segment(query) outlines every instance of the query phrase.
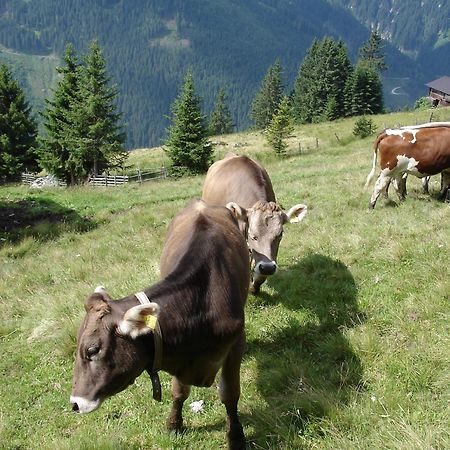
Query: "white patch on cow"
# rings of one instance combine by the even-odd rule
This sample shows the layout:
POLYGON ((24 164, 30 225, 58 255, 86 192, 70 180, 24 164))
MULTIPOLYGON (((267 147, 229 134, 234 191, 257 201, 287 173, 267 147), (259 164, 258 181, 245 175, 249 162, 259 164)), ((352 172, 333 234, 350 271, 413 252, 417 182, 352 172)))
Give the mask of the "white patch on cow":
POLYGON ((416 128, 412 127, 403 127, 400 129, 386 129, 385 131, 387 135, 396 135, 402 137, 403 140, 407 139, 406 138, 404 134, 405 132, 409 133, 413 135, 413 139, 409 142, 414 144, 417 140, 417 134, 420 130, 416 128))
POLYGON ((419 162, 413 158, 412 157, 410 158, 404 155, 398 155, 397 158, 398 163, 395 169, 395 173, 404 173, 406 172, 414 175, 418 177, 422 177, 424 175, 423 174, 419 172, 416 168, 419 162))
POLYGON ((94 291, 96 293, 106 293, 106 288, 104 286, 100 285, 96 287, 94 291))
POLYGON ((95 410, 99 407, 101 403, 101 399, 97 399, 92 401, 86 399, 82 397, 72 396, 70 396, 70 402, 73 406, 75 403, 78 407, 77 411, 82 414, 85 414, 91 412, 95 410))

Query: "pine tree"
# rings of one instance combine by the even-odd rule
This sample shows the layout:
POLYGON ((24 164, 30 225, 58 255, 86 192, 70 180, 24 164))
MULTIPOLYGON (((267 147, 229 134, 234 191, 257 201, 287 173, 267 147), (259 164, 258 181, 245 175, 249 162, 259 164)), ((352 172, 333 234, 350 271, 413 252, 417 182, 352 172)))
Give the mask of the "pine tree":
POLYGON ((38 169, 36 149, 37 124, 31 113, 31 109, 26 100, 24 94, 17 81, 13 78, 12 74, 7 65, 3 64, 0 67, 0 179, 11 181, 18 180, 22 171, 34 171, 38 169))
POLYGON ((71 44, 68 44, 65 51, 64 60, 65 65, 56 69, 60 77, 58 84, 54 91, 52 100, 46 100, 46 108, 41 114, 44 120, 43 124, 46 134, 40 138, 40 164, 50 173, 72 185, 76 183, 79 177, 83 176, 82 165, 77 164, 77 160, 72 153, 73 149, 70 140, 73 130, 76 126, 74 122, 74 116, 71 112, 73 106, 81 103, 79 96, 79 80, 81 72, 80 64, 71 44))
POLYGON ((271 66, 270 66, 262 82, 260 89, 256 94, 251 107, 251 117, 256 127, 260 129, 265 129, 270 122, 273 116, 277 110, 283 96, 284 89, 282 81, 282 67, 280 61, 278 60, 271 66))
POLYGON ((210 164, 212 159, 212 148, 207 141, 207 132, 205 122, 205 116, 202 114, 200 97, 196 95, 192 74, 189 70, 185 77, 183 86, 179 95, 170 108, 172 112, 171 124, 168 129, 168 137, 165 143, 166 147, 165 150, 171 160, 171 170, 173 174, 182 175, 185 173, 201 173, 206 171, 210 164))
POLYGON ((346 88, 347 99, 347 103, 350 115, 378 114, 383 112, 383 103, 382 84, 378 72, 364 61, 359 61, 357 64, 346 88))
POLYGON ((307 123, 325 120, 332 120, 345 115, 344 95, 344 88, 352 69, 345 45, 342 41, 336 42, 331 37, 325 37, 321 42, 314 41, 307 53, 299 69, 298 75, 295 81, 294 90, 292 98, 293 104, 293 115, 297 123, 307 123))
POLYGON ((226 96, 225 91, 222 87, 219 91, 214 108, 211 114, 209 125, 209 135, 219 135, 231 133, 233 129, 233 123, 230 111, 226 103, 226 96))
POLYGON ((97 40, 90 43, 90 50, 86 57, 81 71, 79 89, 79 95, 71 108, 71 114, 74 125, 70 138, 72 147, 71 153, 83 169, 83 175, 86 179, 90 175, 96 175, 111 169, 123 167, 127 154, 124 149, 125 134, 122 127, 119 123, 121 116, 117 111, 116 101, 118 94, 116 86, 111 86, 106 67, 106 63, 97 40))
POLYGON ((281 101, 278 110, 274 115, 266 130, 266 136, 269 143, 278 155, 284 155, 287 147, 286 140, 291 135, 294 130, 290 104, 288 96, 284 96, 281 101))
POLYGON ((379 33, 375 30, 371 34, 369 38, 363 45, 359 50, 359 60, 365 61, 368 65, 374 69, 379 72, 387 70, 387 66, 385 62, 385 57, 382 51, 383 46, 381 37, 379 33))

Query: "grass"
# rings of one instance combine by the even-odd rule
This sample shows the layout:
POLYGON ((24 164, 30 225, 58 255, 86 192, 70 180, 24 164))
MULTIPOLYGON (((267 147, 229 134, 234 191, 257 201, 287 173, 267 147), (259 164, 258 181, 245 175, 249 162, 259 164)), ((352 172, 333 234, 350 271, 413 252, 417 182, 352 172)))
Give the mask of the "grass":
MULTIPOLYGON (((373 212, 367 209, 370 192, 362 189, 371 165, 373 138, 361 140, 352 137, 354 119, 297 128, 287 158, 279 159, 271 153, 261 133, 241 133, 218 138, 217 156, 230 151, 252 155, 265 162, 280 203, 286 208, 297 202, 309 204, 309 212, 304 222, 287 226, 279 253, 279 271, 263 288, 260 297, 249 297, 246 309, 247 348, 242 368, 241 416, 250 449, 440 449, 450 448, 448 403, 449 399, 449 348, 450 252, 449 205, 436 202, 438 178, 431 186, 431 197, 420 193, 420 180, 408 178, 408 199, 403 203, 380 200, 373 212)), ((1 361, 0 449, 200 449, 225 448, 224 410, 213 389, 194 388, 185 408, 186 432, 178 436, 167 434, 163 425, 170 406, 170 377, 162 374, 163 403, 152 401, 150 380, 143 374, 132 387, 105 402, 98 411, 83 417, 70 412, 69 403, 76 331, 83 315, 82 301, 98 284, 104 284, 116 299, 158 280, 158 263, 167 225, 190 198, 200 195, 203 176, 177 180, 163 180, 118 188, 31 189, 16 186, 0 187, 0 213, 15 205, 22 205, 29 219, 3 234, 0 249, 1 361), (188 403, 204 399, 204 413, 192 413, 188 403)), ((378 128, 427 121, 430 111, 401 113, 374 117, 378 128)), ((131 152, 130 164, 158 160, 158 150, 131 152)), ((438 109, 433 120, 450 120, 449 113, 438 109)))

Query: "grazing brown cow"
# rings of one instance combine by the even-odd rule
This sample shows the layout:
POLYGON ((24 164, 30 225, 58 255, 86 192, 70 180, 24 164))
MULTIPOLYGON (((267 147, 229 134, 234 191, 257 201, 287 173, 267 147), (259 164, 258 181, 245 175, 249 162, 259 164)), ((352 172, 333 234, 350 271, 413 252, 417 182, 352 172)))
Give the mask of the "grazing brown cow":
POLYGON ((406 193, 406 175, 411 174, 421 178, 431 175, 442 173, 442 188, 439 195, 441 199, 445 198, 450 182, 450 122, 437 122, 427 124, 396 129, 388 129, 379 134, 374 144, 374 155, 372 169, 367 178, 366 188, 375 174, 378 153, 380 157, 380 164, 381 172, 376 182, 369 204, 369 208, 374 208, 380 193, 386 192, 391 179, 401 201, 405 199, 406 193))
POLYGON ((271 181, 265 169, 255 161, 245 156, 238 156, 234 154, 229 154, 223 159, 213 164, 208 171, 203 187, 202 199, 209 204, 226 206, 228 202, 234 202, 246 209, 247 221, 240 220, 240 227, 246 237, 251 254, 253 269, 252 284, 250 288, 252 293, 258 293, 261 285, 267 277, 274 274, 277 268, 276 262, 279 246, 283 232, 283 225, 289 222, 293 223, 302 221, 307 212, 307 206, 303 204, 296 204, 286 212, 277 204, 271 181))
POLYGON ((240 365, 245 343, 244 308, 250 281, 249 258, 247 246, 234 216, 240 209, 238 205, 232 205, 232 211, 222 207, 212 207, 197 199, 175 217, 169 228, 160 263, 162 281, 138 293, 113 302, 101 287, 86 299, 85 305, 86 315, 78 331, 76 359, 70 400, 73 410, 82 413, 93 411, 107 398, 125 389, 145 370, 152 378, 154 398, 160 399, 159 369, 172 374, 172 408, 167 420, 168 429, 177 431, 182 428, 182 407, 190 392, 190 385, 211 387, 218 371, 222 368, 218 391, 227 413, 227 436, 230 449, 245 449, 245 439, 237 410, 240 393, 240 365))

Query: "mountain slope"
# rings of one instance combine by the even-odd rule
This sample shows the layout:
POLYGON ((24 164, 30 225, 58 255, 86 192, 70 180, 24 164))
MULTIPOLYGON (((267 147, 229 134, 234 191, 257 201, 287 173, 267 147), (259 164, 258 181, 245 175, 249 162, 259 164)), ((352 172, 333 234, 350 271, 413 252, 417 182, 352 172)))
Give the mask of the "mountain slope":
MULTIPOLYGON (((179 91, 183 76, 192 67, 196 87, 204 102, 204 110, 209 113, 219 88, 224 87, 228 95, 229 104, 238 130, 249 125, 248 114, 250 103, 268 67, 278 58, 285 69, 285 84, 290 89, 304 55, 314 39, 329 35, 344 40, 353 59, 362 43, 367 39, 370 31, 346 9, 347 5, 320 0, 192 0, 188 2, 180 0, 76 0, 4 0, 0 5, 0 45, 14 53, 46 56, 61 55, 67 42, 72 42, 79 53, 84 53, 90 40, 97 38, 104 51, 110 75, 119 88, 119 108, 127 125, 128 147, 159 145, 168 124, 169 107, 179 91)), ((389 45, 386 49, 391 76, 410 77, 414 69, 408 58, 389 45)), ((42 106, 42 95, 51 95, 47 87, 42 88, 38 95, 22 72, 21 79, 33 93, 37 108, 42 106)), ((417 86, 408 86, 407 90, 418 91, 417 86)))

